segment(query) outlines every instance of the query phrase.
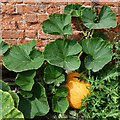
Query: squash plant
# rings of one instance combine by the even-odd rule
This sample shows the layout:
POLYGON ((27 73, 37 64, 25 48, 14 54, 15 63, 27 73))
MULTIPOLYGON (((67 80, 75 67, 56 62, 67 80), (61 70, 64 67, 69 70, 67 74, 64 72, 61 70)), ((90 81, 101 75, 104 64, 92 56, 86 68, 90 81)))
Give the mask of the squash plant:
MULTIPOLYGON (((42 23, 42 28, 43 32, 53 35, 62 35, 63 37, 55 40, 51 42, 46 45, 43 52, 36 49, 36 41, 34 40, 28 43, 24 44, 10 46, 6 43, 0 39, 0 45, 2 49, 1 54, 3 55, 2 60, 4 66, 10 71, 17 73, 14 83, 16 90, 15 96, 18 96, 12 98, 11 92, 7 91, 7 93, 1 90, 2 96, 9 97, 12 102, 12 108, 21 115, 21 118, 28 118, 33 119, 37 116, 45 116, 51 111, 59 114, 58 118, 65 116, 62 114, 67 114, 67 112, 74 109, 69 107, 71 102, 68 98, 68 95, 72 95, 72 97, 79 95, 76 91, 70 92, 70 84, 66 84, 66 79, 69 75, 68 71, 77 71, 80 76, 77 76, 77 78, 71 78, 76 79, 79 85, 84 93, 84 87, 79 84, 87 84, 89 81, 89 88, 86 88, 89 94, 83 101, 86 95, 81 92, 82 100, 80 96, 80 105, 76 108, 80 111, 76 114, 82 114, 83 118, 107 118, 111 117, 118 118, 118 112, 117 108, 118 107, 114 108, 117 113, 112 116, 108 114, 108 110, 113 108, 109 107, 105 107, 106 110, 104 114, 100 114, 99 110, 102 109, 102 105, 112 103, 111 99, 105 104, 106 97, 112 96, 113 100, 113 104, 118 105, 117 101, 118 97, 117 88, 115 91, 114 95, 110 94, 108 89, 114 90, 114 87, 107 88, 113 81, 103 81, 107 79, 101 79, 102 71, 109 62, 113 59, 114 55, 112 51, 113 49, 113 45, 103 37, 95 33, 95 29, 109 28, 113 28, 117 26, 116 20, 116 16, 109 6, 103 6, 99 14, 94 7, 90 8, 77 4, 68 4, 64 10, 65 14, 51 14, 47 20, 42 23), (71 19, 74 17, 83 35, 79 41, 71 40, 68 35, 72 35, 72 24, 71 19), (18 110, 14 109, 13 99, 17 98, 17 102, 18 110), (96 97, 96 94, 98 94, 107 93, 102 96, 96 97), (101 99, 105 99, 101 106, 101 99), (97 107, 92 106, 96 102, 97 107), (104 87, 101 87, 103 83, 104 82, 104 87), (96 100, 93 103, 94 98, 96 100), (91 112, 97 113, 95 114, 91 112)), ((6 118, 4 111, 1 118, 6 118)), ((10 100, 4 100, 2 101, 6 103, 10 100)), ((116 72, 115 76, 118 76, 118 73, 116 72)), ((70 83, 74 84, 75 80, 70 83)), ((118 83, 115 83, 116 88, 118 83)), ((118 82, 116 78, 116 82, 118 82)))

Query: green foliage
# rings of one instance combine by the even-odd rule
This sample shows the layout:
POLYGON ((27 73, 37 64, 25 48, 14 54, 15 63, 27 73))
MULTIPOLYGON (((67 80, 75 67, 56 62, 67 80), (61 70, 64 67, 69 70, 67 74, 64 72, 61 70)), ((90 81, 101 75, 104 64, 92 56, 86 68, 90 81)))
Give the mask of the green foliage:
POLYGON ((49 111, 49 107, 45 91, 45 88, 39 83, 35 83, 33 87, 31 93, 34 95, 30 98, 25 98, 21 96, 20 97, 19 109, 21 110, 26 118, 34 118, 36 116, 42 116, 46 115, 49 111))
POLYGON ((2 55, 8 50, 9 46, 9 45, 0 38, 0 57, 2 55))
POLYGON ((51 14, 49 17, 49 19, 44 21, 42 24, 42 28, 44 33, 47 33, 55 35, 67 35, 72 34, 71 20, 71 16, 70 15, 62 14, 51 14))
MULTIPOLYGON (((119 74, 117 71, 120 65, 119 60, 119 43, 115 42, 113 45, 109 43, 103 33, 95 32, 94 29, 111 28, 116 27, 116 17, 114 13, 109 6, 103 6, 99 14, 98 15, 95 7, 88 8, 84 6, 77 4, 71 4, 66 6, 64 10, 65 14, 51 14, 47 20, 42 23, 42 29, 44 33, 55 35, 63 35, 63 38, 60 38, 51 42, 46 45, 43 53, 36 49, 36 41, 34 40, 28 43, 20 45, 14 45, 10 47, 7 43, 3 42, 0 38, 0 46, 2 49, 2 53, 0 50, 0 54, 3 56, 2 60, 4 65, 8 70, 13 71, 17 74, 15 81, 13 83, 5 83, 2 81, 0 81, 0 101, 3 97, 2 103, 2 107, 0 107, 1 118, 25 118, 31 119, 36 117, 45 116, 51 112, 59 116, 57 118, 65 118, 65 114, 68 112, 73 116, 68 118, 74 118, 78 119, 80 114, 80 119, 83 115, 83 119, 114 119, 120 118, 120 114, 118 108, 119 104, 118 103, 119 96, 118 91, 118 78, 119 74), (89 81, 91 85, 90 88, 91 94, 83 100, 83 105, 80 109, 80 113, 76 113, 74 109, 69 108, 69 102, 67 98, 69 90, 65 87, 66 81, 66 76, 69 71, 80 71, 85 74, 87 75, 83 75, 85 79, 89 81), (70 40, 70 37, 67 35, 72 35, 72 24, 71 18, 74 18, 78 24, 78 25, 83 34, 83 35, 80 39, 81 41, 70 40), (109 63, 114 69, 110 70, 109 63), (8 85, 10 84, 10 88, 8 85), (114 53, 111 52, 114 51, 114 53), (49 108, 52 107, 52 109, 49 108)), ((82 78, 82 76, 79 77, 82 78)))
POLYGON ((15 81, 18 86, 20 86, 21 89, 27 91, 31 91, 32 88, 34 83, 34 78, 36 74, 36 72, 34 71, 24 71, 26 72, 22 72, 17 75, 16 81, 15 81))
POLYGON ((108 28, 112 28, 116 27, 117 23, 116 20, 116 16, 114 12, 113 12, 109 6, 103 6, 101 9, 100 13, 97 15, 95 9, 90 8, 86 8, 82 10, 82 15, 81 19, 84 25, 90 29, 97 29, 108 28))
POLYGON ((63 87, 61 87, 55 92, 57 93, 53 96, 52 101, 52 108, 54 112, 63 113, 65 113, 69 106, 69 103, 66 97, 68 93, 68 92, 67 88, 63 87))
POLYGON ((87 106, 86 107, 82 106, 81 110, 80 108, 80 113, 83 113, 84 117, 84 118, 88 119, 89 118, 94 119, 98 119, 102 120, 106 118, 107 119, 118 119, 120 118, 119 105, 119 98, 120 100, 119 93, 119 80, 116 78, 120 75, 119 74, 116 70, 116 68, 112 66, 113 67, 112 70, 109 66, 105 69, 103 69, 96 79, 90 78, 91 88, 91 95, 85 99, 83 101, 83 106, 86 102, 87 104, 87 106))
POLYGON ((51 84, 54 83, 54 85, 58 85, 64 81, 65 81, 65 77, 63 73, 63 69, 55 66, 49 65, 45 68, 44 73, 44 79, 47 84, 51 84))
POLYGON ((0 90, 7 91, 7 92, 10 91, 10 88, 8 84, 1 80, 0 81, 0 90))
POLYGON ((111 61, 113 55, 112 53, 112 49, 110 48, 110 44, 106 41, 105 41, 101 38, 93 38, 89 39, 85 39, 82 41, 82 45, 83 51, 87 54, 89 55, 85 58, 84 63, 86 68, 90 70, 90 69, 95 72, 99 71, 101 69, 110 61, 111 61))
POLYGON ((58 39, 58 40, 51 42, 50 43, 46 45, 44 52, 44 57, 46 61, 47 59, 47 62, 51 64, 56 66, 61 67, 67 70, 73 70, 78 69, 80 65, 80 61, 78 55, 78 53, 80 53, 82 49, 80 45, 77 42, 68 40, 58 39))
POLYGON ((13 118, 17 119, 19 118, 24 119, 24 117, 22 113, 22 112, 17 109, 19 102, 19 98, 17 94, 15 92, 11 91, 10 87, 4 82, 1 80, 0 79, 0 84, 4 86, 0 88, 0 102, 1 100, 0 109, 0 119, 4 119, 13 118))
POLYGON ((42 65, 44 60, 43 56, 41 52, 35 49, 36 42, 35 41, 34 39, 33 41, 25 44, 19 45, 13 45, 7 53, 5 53, 3 59, 2 58, 4 66, 9 70, 12 71, 16 72, 20 72, 30 70, 37 69, 42 65))
POLYGON ((76 17, 80 17, 81 15, 81 13, 82 5, 76 4, 70 4, 66 5, 66 6, 64 10, 65 13, 67 14, 71 14, 71 16, 76 17))
POLYGON ((14 105, 17 109, 19 104, 19 99, 18 95, 14 92, 13 91, 9 91, 9 92, 12 97, 14 101, 14 105))

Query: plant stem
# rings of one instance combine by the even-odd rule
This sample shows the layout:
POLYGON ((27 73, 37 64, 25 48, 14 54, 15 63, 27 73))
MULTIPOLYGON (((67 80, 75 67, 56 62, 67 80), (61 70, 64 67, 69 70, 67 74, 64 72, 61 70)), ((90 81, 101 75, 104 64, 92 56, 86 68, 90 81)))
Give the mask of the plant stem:
POLYGON ((93 28, 90 35, 91 39, 94 33, 94 29, 93 28))
POLYGON ((67 38, 67 35, 64 35, 64 40, 68 39, 67 38))
POLYGON ((12 83, 8 83, 9 86, 13 86, 17 84, 14 82, 12 83))
POLYGON ((89 80, 91 79, 91 70, 88 70, 89 80))
POLYGON ((83 35, 86 36, 86 32, 84 31, 80 23, 79 24, 79 19, 77 17, 77 23, 79 26, 80 30, 82 30, 83 35))

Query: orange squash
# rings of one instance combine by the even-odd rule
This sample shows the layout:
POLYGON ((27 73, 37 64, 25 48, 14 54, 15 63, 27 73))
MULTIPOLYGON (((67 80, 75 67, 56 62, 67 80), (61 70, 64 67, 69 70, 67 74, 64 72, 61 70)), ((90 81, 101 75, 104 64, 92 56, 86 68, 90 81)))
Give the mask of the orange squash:
POLYGON ((67 96, 69 103, 72 108, 79 109, 81 107, 82 101, 86 96, 90 94, 90 92, 88 88, 90 87, 90 84, 87 82, 83 80, 79 80, 80 76, 80 73, 76 72, 72 72, 71 74, 70 72, 67 76, 67 78, 66 85, 65 85, 68 89, 68 96, 67 96))

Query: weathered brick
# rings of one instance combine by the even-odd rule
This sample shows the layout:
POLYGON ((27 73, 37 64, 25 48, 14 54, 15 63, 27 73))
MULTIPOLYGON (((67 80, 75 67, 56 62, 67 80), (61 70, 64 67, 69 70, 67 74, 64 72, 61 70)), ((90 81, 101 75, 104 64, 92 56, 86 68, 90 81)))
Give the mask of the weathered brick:
POLYGON ((16 13, 33 13, 38 11, 39 10, 39 6, 34 5, 30 6, 32 5, 16 5, 16 13))
POLYGON ((4 39, 5 42, 12 46, 13 45, 17 44, 17 40, 15 39, 4 39))
POLYGON ((16 22, 12 21, 14 22, 6 22, 2 23, 2 29, 7 30, 15 30, 16 28, 16 22))
MULTIPOLYGON (((48 3, 57 4, 64 4, 68 2, 68 0, 41 0, 41 2, 47 4, 45 3, 50 4, 48 3)), ((77 0, 77 1, 78 1, 79 0, 77 0)))
POLYGON ((24 0, 22 1, 26 4, 32 4, 41 3, 41 0, 24 0))
POLYGON ((54 40, 58 38, 62 38, 64 36, 58 35, 54 36, 56 35, 52 35, 44 33, 40 30, 38 30, 38 39, 50 39, 54 40))
POLYGON ((60 6, 54 5, 49 5, 51 6, 47 6, 46 9, 47 13, 51 14, 54 13, 60 13, 60 6))
POLYGON ((38 12, 44 14, 46 13, 46 4, 41 4, 40 6, 39 4, 39 8, 38 12))
POLYGON ((26 26, 23 21, 17 21, 17 28, 20 30, 25 30, 26 28, 26 26))
POLYGON ((75 30, 73 30, 73 34, 69 36, 70 39, 75 40, 81 40, 79 39, 83 36, 82 35, 81 31, 75 30))
POLYGON ((25 13, 29 13, 36 12, 39 10, 39 6, 34 5, 34 6, 27 5, 26 7, 25 5, 23 9, 25 13))
POLYGON ((39 47, 43 47, 48 43, 52 41, 53 40, 37 40, 36 46, 39 47))
POLYGON ((11 31, 5 30, 3 30, 2 33, 2 38, 5 39, 10 39, 11 35, 11 31))
POLYGON ((112 31, 117 33, 118 32, 120 31, 120 23, 118 26, 112 29, 112 31))
POLYGON ((17 22, 22 20, 22 16, 20 15, 12 15, 12 21, 16 21, 17 22))
POLYGON ((11 38, 17 38, 15 39, 20 38, 24 38, 24 31, 22 30, 18 30, 16 31, 11 31, 11 38))
POLYGON ((23 0, 9 0, 10 5, 11 4, 14 4, 19 3, 19 4, 23 2, 23 0))
POLYGON ((13 39, 24 38, 24 30, 3 30, 2 33, 2 37, 5 39, 13 39))
POLYGON ((12 16, 8 14, 2 14, 2 22, 11 22, 12 18, 12 16))
POLYGON ((32 40, 27 40, 23 39, 25 40, 17 40, 17 44, 24 44, 30 42, 32 40))
POLYGON ((28 30, 41 30, 40 23, 28 24, 28 22, 25 26, 25 29, 28 30))
POLYGON ((26 22, 32 22, 30 23, 34 22, 32 23, 37 22, 38 22, 37 15, 38 14, 26 14, 25 13, 24 18, 26 22))
POLYGON ((38 17, 38 22, 42 23, 44 20, 48 19, 48 15, 46 14, 39 14, 38 17))
POLYGON ((2 12, 3 13, 13 13, 15 10, 14 6, 10 5, 3 5, 1 6, 2 12))
POLYGON ((22 14, 24 12, 23 8, 24 10, 24 6, 22 5, 16 5, 16 13, 22 14))
MULTIPOLYGON (((82 4, 90 7, 91 5, 95 5, 100 8, 103 5, 109 5, 117 14, 117 22, 119 25, 120 21, 120 0, 1 0, 2 4, 2 20, 1 18, 2 25, 0 26, 2 29, 2 37, 7 40, 13 44, 15 43, 15 39, 19 45, 19 43, 24 43, 33 39, 34 38, 36 38, 36 40, 39 40, 43 42, 37 42, 37 48, 41 50, 43 50, 44 47, 47 42, 49 42, 49 39, 54 40, 54 39, 62 37, 63 36, 56 36, 43 33, 41 27, 41 23, 48 18, 48 15, 52 13, 64 13, 64 8, 66 4, 73 3, 73 4, 76 3, 82 4)), ((73 35, 69 37, 71 38, 69 39, 79 39, 81 36, 81 34, 78 28, 78 25, 76 25, 76 21, 74 21, 72 25, 73 25, 74 29, 73 30, 73 35)), ((113 35, 111 32, 111 34, 105 31, 107 36, 109 36, 111 41, 112 40, 116 33, 119 31, 120 27, 118 25, 116 28, 112 29, 113 33, 113 35)))
POLYGON ((5 3, 9 1, 7 0, 1 0, 1 3, 5 3))
POLYGON ((36 38, 36 32, 37 34, 36 30, 25 30, 25 37, 30 38, 36 38))

